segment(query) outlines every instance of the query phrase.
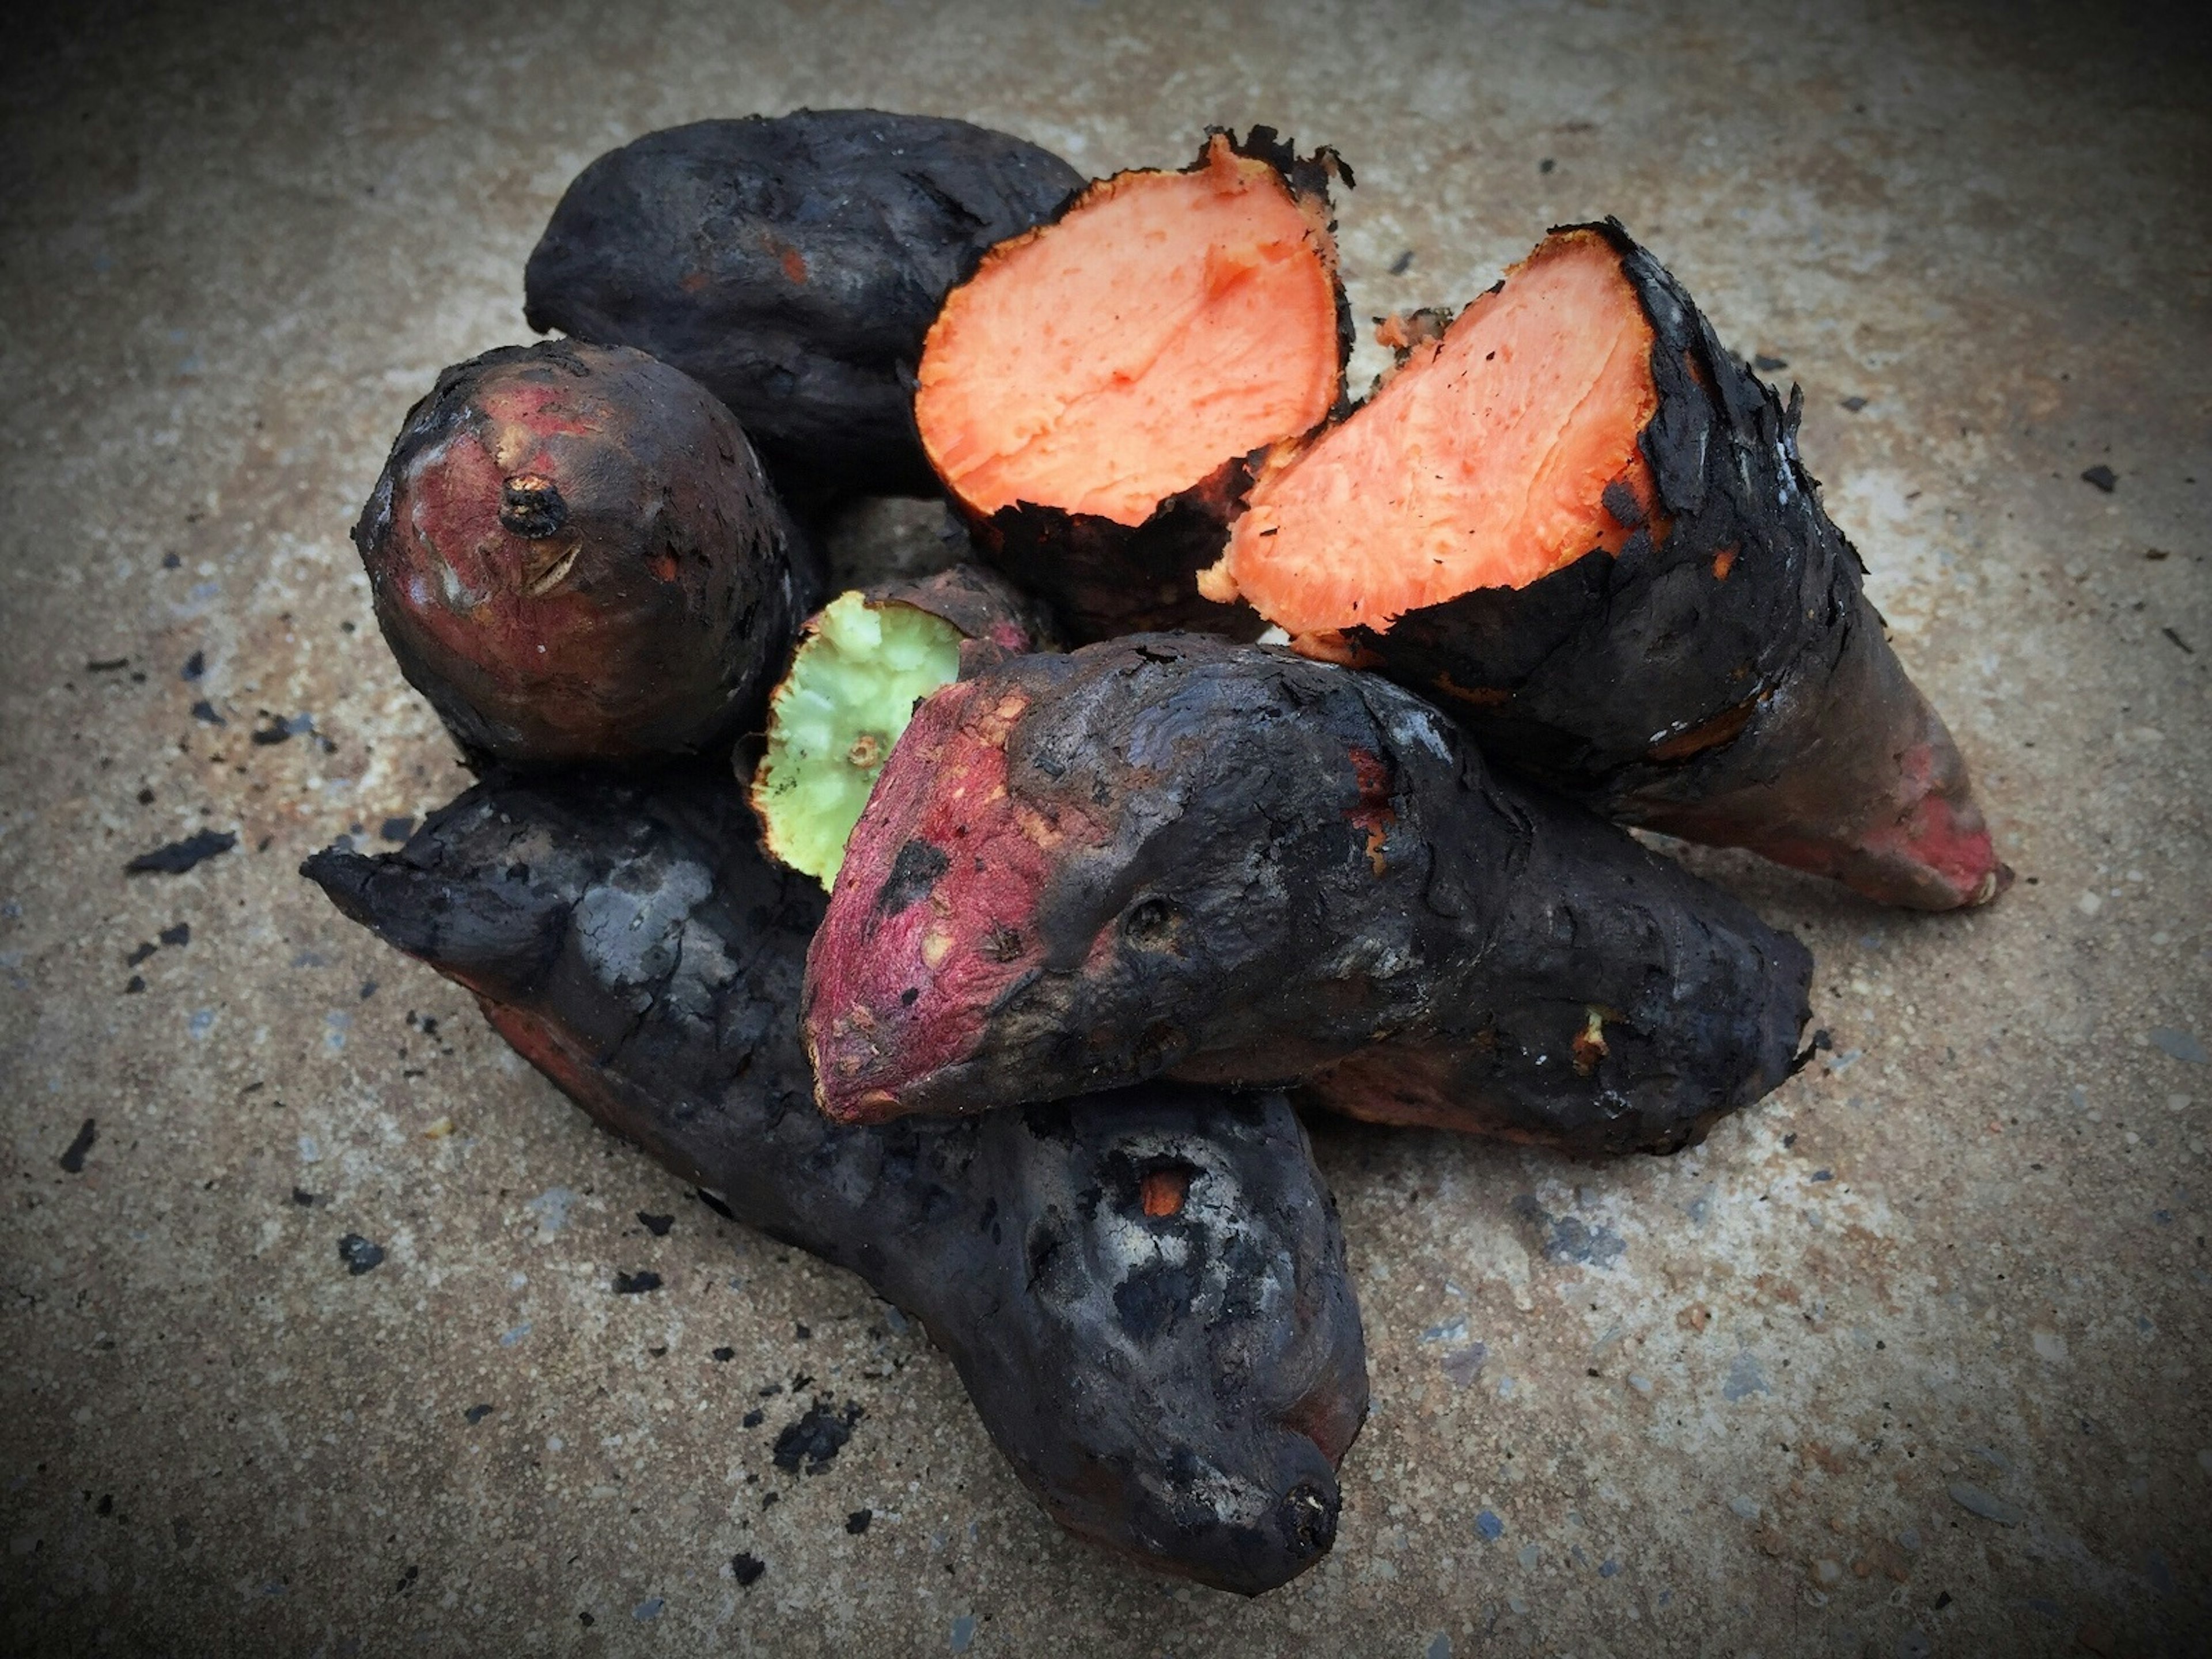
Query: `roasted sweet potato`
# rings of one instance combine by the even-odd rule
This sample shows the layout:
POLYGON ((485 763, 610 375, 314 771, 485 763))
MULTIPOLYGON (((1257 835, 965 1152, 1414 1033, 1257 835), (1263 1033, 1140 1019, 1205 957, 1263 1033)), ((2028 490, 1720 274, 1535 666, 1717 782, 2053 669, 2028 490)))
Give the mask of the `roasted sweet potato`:
POLYGON ((1674 1148, 1784 1079, 1808 1010, 1808 953, 1737 902, 1579 807, 1498 780, 1448 720, 1382 678, 1202 635, 1150 635, 1008 661, 937 692, 915 715, 855 829, 807 967, 806 1033, 823 1110, 843 1121, 967 1111, 1168 1076, 1239 1086, 1302 1084, 1325 1103, 1358 1116, 1490 1133, 1588 1151, 1674 1148))
POLYGON ((1328 149, 1304 159, 1264 126, 1242 142, 1215 131, 1188 170, 1127 172, 1092 185, 1053 221, 994 247, 947 301, 922 353, 915 413, 923 443, 952 501, 969 519, 979 552, 1018 583, 1048 599, 1073 638, 1093 639, 1145 628, 1203 627, 1252 636, 1263 626, 1248 609, 1213 605, 1197 593, 1194 575, 1219 553, 1260 451, 1316 427, 1339 401, 1352 331, 1337 272, 1328 184, 1349 175, 1328 149))
POLYGON ((804 952, 824 902, 811 879, 764 860, 736 781, 687 772, 641 786, 597 778, 486 781, 431 818, 399 853, 379 858, 326 851, 303 867, 343 911, 474 992, 495 1029, 598 1121, 720 1198, 738 1219, 860 1273, 879 1293, 916 1314, 952 1359, 994 1440, 1042 1505, 1068 1530, 1145 1566, 1251 1595, 1288 1581, 1330 1547, 1339 1503, 1334 1469, 1360 1425, 1367 1400, 1362 1337, 1334 1207, 1285 1099, 1159 1084, 1093 1099, 957 1120, 842 1128, 817 1113, 794 1018, 804 952))
POLYGON ((913 431, 912 377, 924 337, 947 292, 992 245, 1041 221, 1083 186, 1082 176, 1040 147, 961 121, 866 110, 800 111, 781 117, 702 122, 648 134, 596 160, 568 186, 526 265, 525 314, 532 327, 642 349, 694 375, 731 407, 761 449, 779 486, 802 508, 853 494, 933 494, 937 487, 913 431))
POLYGON ((536 768, 576 763, 642 763, 717 748, 754 718, 814 592, 811 566, 736 420, 694 380, 638 351, 561 342, 495 350, 447 370, 408 416, 353 534, 369 577, 377 617, 406 678, 428 698, 472 763, 536 768))
POLYGON ((842 861, 844 844, 884 763, 921 700, 956 678, 963 665, 1048 646, 1051 627, 1040 609, 994 574, 974 565, 960 565, 916 580, 893 582, 842 594, 806 623, 786 677, 772 693, 765 752, 753 769, 750 794, 769 854, 830 884, 842 861))
POLYGON ((1842 881, 1880 901, 1938 910, 1987 901, 2008 881, 1946 726, 1905 674, 1863 591, 1858 556, 1826 515, 1796 449, 1798 415, 1720 344, 1689 297, 1650 254, 1613 221, 1559 230, 1446 328, 1393 326, 1407 359, 1371 401, 1302 449, 1273 458, 1204 592, 1249 603, 1310 653, 1373 666, 1434 699, 1469 728, 1492 758, 1619 818, 1703 842, 1740 846, 1842 881))

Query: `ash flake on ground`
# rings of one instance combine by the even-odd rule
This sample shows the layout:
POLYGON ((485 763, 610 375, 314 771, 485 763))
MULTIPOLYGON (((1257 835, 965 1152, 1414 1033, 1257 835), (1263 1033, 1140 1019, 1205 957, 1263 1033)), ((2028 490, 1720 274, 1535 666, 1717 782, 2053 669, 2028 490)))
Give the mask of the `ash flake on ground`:
POLYGON ((1542 1233, 1542 1253, 1547 1260, 1605 1267, 1612 1265, 1625 1253, 1626 1242, 1601 1224, 1593 1225, 1571 1214, 1555 1217, 1542 1206, 1533 1194, 1523 1194, 1513 1200, 1513 1211, 1542 1233))
POLYGON ((2175 1028, 2157 1027, 2148 1033, 2150 1043, 2172 1058, 2189 1064, 2198 1065, 2212 1064, 2212 1054, 2209 1054, 2203 1044, 2192 1034, 2175 1028))
POLYGON ((616 1295, 636 1295, 648 1293, 661 1288, 664 1282, 660 1275, 649 1270, 643 1270, 635 1273, 617 1271, 614 1276, 612 1289, 616 1295))
POLYGON ((1505 1528, 1502 1519, 1489 1509, 1484 1509, 1478 1513, 1474 1524, 1477 1534, 1486 1540, 1493 1541, 1503 1536, 1505 1528))
POLYGON ((1732 1362, 1723 1386, 1723 1398, 1732 1403, 1740 1401, 1754 1394, 1767 1395, 1772 1392, 1756 1358, 1749 1349, 1739 1352, 1732 1362))
POLYGON ((632 1618, 639 1623, 648 1623, 658 1618, 665 1606, 665 1599, 659 1596, 652 1596, 640 1602, 632 1610, 632 1618))
POLYGON ((1968 1482, 1954 1481, 1947 1490, 1954 1501, 1973 1514, 2008 1528, 2020 1526, 2026 1519, 2024 1511, 1968 1482))
POLYGON ((570 1188, 556 1186, 525 1202, 523 1207, 536 1217, 541 1236, 549 1237, 561 1232, 567 1225, 576 1195, 570 1188))
POLYGON ((758 1558, 748 1553, 738 1553, 731 1558, 730 1565, 732 1576, 740 1588, 749 1588, 763 1576, 767 1565, 758 1558))
POLYGON ((951 1652, 961 1653, 967 1651, 973 1641, 978 1623, 973 1615, 963 1614, 952 1619, 950 1632, 950 1645, 951 1652))
POLYGON ((1487 1355, 1486 1346, 1480 1341, 1445 1354, 1439 1362, 1445 1376, 1457 1388, 1463 1389, 1472 1385, 1480 1375, 1486 1361, 1487 1355))

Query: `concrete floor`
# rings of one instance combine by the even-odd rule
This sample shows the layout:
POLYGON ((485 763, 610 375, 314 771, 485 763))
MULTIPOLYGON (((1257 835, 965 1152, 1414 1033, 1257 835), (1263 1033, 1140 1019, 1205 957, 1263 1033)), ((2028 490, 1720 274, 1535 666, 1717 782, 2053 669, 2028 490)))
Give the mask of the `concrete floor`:
POLYGON ((0 76, 0 1016, 7 1207, 0 1223, 0 1645, 16 1652, 1468 1654, 2182 1653, 2212 1637, 2212 1398, 2203 1371, 2212 1273, 2212 922, 2208 854, 2212 132, 2203 33, 2100 8, 1552 4, 1490 8, 665 4, 95 8, 65 26, 13 23, 0 76), (1808 395, 1805 445, 1911 665, 1957 731, 2021 884, 1986 914, 1897 915, 1733 857, 1698 860, 1814 946, 1830 1059, 1680 1158, 1595 1166, 1432 1135, 1320 1127, 1366 1316, 1377 1408, 1346 1464, 1335 1554, 1293 1587, 1250 1603, 1122 1571, 1054 1532, 999 1463, 945 1364, 855 1282, 726 1224, 569 1108, 487 1033, 462 994, 349 927, 292 873, 310 848, 424 812, 464 780, 376 635, 346 531, 404 410, 445 362, 520 337, 520 264, 564 182, 595 154, 644 130, 708 115, 867 103, 972 117, 1047 143, 1089 171, 1181 161, 1204 124, 1264 121, 1342 149, 1360 179, 1341 214, 1356 311, 1467 300, 1553 221, 1616 212, 1671 263, 1735 344, 1781 359, 1808 395), (852 1444, 817 1478, 780 1477, 767 1455, 801 1371, 866 1406, 852 1444), (188 875, 124 877, 127 857, 204 826, 240 843, 188 875), (662 1291, 616 1297, 612 1273, 651 1267, 662 1291), (382 1248, 373 1272, 346 1271, 346 1234, 382 1248))

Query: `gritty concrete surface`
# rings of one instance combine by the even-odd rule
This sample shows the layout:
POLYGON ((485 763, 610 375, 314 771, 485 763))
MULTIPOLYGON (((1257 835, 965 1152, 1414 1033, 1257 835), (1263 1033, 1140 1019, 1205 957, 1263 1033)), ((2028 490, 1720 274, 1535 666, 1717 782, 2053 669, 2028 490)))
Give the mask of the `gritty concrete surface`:
POLYGON ((1488 9, 683 4, 88 9, 9 28, 0 140, 0 1061, 7 1194, 0 1234, 0 1644, 11 1651, 295 1653, 1920 1654, 2203 1651, 2212 1550, 2212 1413, 2203 1369, 2212 1282, 2212 867, 2207 850, 2212 144, 2201 26, 2098 8, 1551 4, 1488 9), (1251 1603, 1132 1574, 1055 1533, 999 1463, 946 1364, 856 1282, 728 1224, 584 1120, 489 1036, 462 994, 344 924, 292 871, 339 834, 374 844, 462 785, 448 746, 378 640, 345 532, 404 410, 445 362, 521 337, 520 264, 562 184, 596 153, 647 129, 712 114, 866 103, 974 117, 1054 146, 1087 171, 1180 161, 1205 123, 1268 121, 1352 160, 1342 240, 1358 313, 1469 298, 1553 221, 1617 212, 1674 266, 1729 338, 1807 390, 1805 445, 1910 664, 1957 731, 2021 884, 1982 915, 1892 915, 1732 856, 1696 860, 1814 945, 1826 1059, 1682 1156, 1596 1166, 1440 1136, 1316 1126, 1365 1309, 1376 1410, 1349 1458, 1335 1554, 1296 1585, 1251 1603), (849 1446, 811 1479, 773 1468, 775 1435, 821 1389, 865 1408, 849 1446), (189 875, 124 877, 128 856, 208 826, 240 841, 189 875), (648 1268, 659 1291, 616 1296, 613 1275, 648 1268))

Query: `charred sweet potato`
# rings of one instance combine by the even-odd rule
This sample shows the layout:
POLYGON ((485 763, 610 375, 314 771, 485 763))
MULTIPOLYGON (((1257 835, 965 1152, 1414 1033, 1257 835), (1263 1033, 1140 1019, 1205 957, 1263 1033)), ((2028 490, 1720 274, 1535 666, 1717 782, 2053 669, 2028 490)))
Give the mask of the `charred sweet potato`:
POLYGON ((1316 1562, 1332 1543, 1339 1499, 1334 1469, 1360 1425, 1367 1401, 1362 1335, 1334 1211, 1285 1099, 1159 1084, 1083 1101, 956 1120, 842 1128, 817 1113, 794 1018, 804 953, 824 902, 812 880, 765 860, 735 781, 686 772, 645 787, 599 778, 485 782, 433 817, 399 853, 375 859, 331 850, 304 866, 343 911, 474 992, 495 1029, 599 1121, 721 1198, 737 1218, 861 1274, 879 1293, 917 1315, 951 1358, 1000 1449, 1054 1520, 1079 1535, 1149 1568, 1251 1595, 1282 1583, 1316 1562))
POLYGON ((1050 642, 1050 628, 1038 608, 988 571, 962 564, 927 577, 842 593, 806 623, 786 676, 771 695, 765 753, 753 770, 750 795, 769 855, 830 884, 842 860, 844 844, 881 768, 921 701, 956 678, 963 663, 1043 647, 1050 642))
POLYGON ((1040 147, 961 121, 866 110, 800 111, 782 117, 705 121, 648 134, 594 161, 568 188, 526 267, 526 316, 532 328, 642 349, 692 374, 732 408, 762 451, 779 486, 803 507, 853 494, 933 494, 937 487, 913 431, 911 380, 925 335, 949 289, 968 275, 987 247, 1042 220, 1084 185, 1082 176, 1040 147))
POLYGON ((1617 817, 1695 840, 1745 847, 1891 902, 1936 910, 1987 901, 2008 881, 1948 729, 1905 674, 1863 591, 1859 557, 1826 515, 1796 449, 1798 414, 1722 347, 1689 297, 1654 258, 1613 222, 1559 230, 1444 329, 1398 330, 1406 361, 1367 404, 1258 481, 1223 558, 1200 582, 1212 599, 1249 602, 1309 653, 1373 666, 1434 699, 1469 728, 1492 758, 1617 817))
POLYGON ((1244 143, 1216 131, 1188 170, 1127 172, 1093 185, 1053 221, 994 247, 946 301, 922 352, 915 412, 923 446, 984 556, 1025 588, 1045 596, 1074 638, 1094 639, 1139 629, 1196 626, 1252 635, 1263 625, 1248 611, 1205 601, 1194 579, 1218 554, 1261 451, 1316 427, 1339 401, 1351 327, 1337 273, 1328 183, 1349 176, 1327 149, 1303 161, 1268 128, 1255 128, 1244 143))
POLYGON ((1357 1116, 1491 1133, 1594 1152, 1677 1146, 1785 1078, 1807 1011, 1810 957, 1797 941, 1583 809, 1498 780, 1445 718, 1384 679, 1267 647, 1156 634, 1010 660, 936 693, 915 714, 854 830, 806 971, 806 1034, 823 1110, 842 1121, 965 1111, 1165 1076, 1239 1086, 1304 1085, 1319 1100, 1357 1116))
POLYGON ((534 768, 582 762, 640 763, 715 748, 754 717, 812 596, 811 579, 793 532, 736 420, 694 380, 638 351, 562 342, 495 350, 447 370, 410 413, 353 535, 368 574, 378 620, 407 679, 428 697, 471 761, 534 768))

